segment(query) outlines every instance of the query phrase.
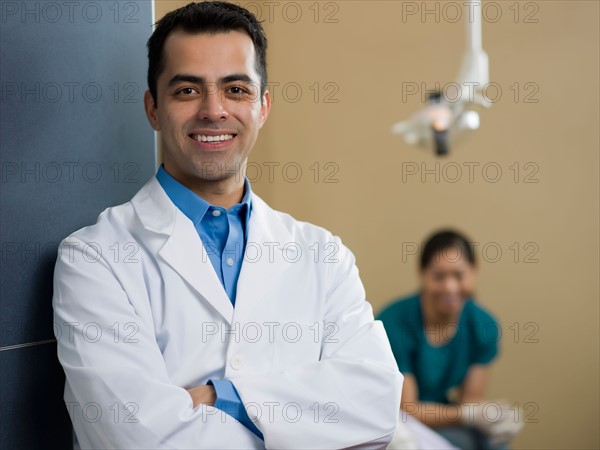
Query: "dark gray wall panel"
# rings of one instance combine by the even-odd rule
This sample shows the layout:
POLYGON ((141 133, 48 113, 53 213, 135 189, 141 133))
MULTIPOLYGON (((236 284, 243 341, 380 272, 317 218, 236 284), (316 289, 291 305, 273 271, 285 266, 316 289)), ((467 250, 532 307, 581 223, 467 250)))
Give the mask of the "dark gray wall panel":
MULTIPOLYGON (((0 412, 2 427, 0 435, 0 448, 4 450, 41 449, 70 449, 73 444, 69 414, 62 398, 63 389, 58 388, 64 384, 64 375, 56 356, 56 342, 47 344, 26 347, 0 352, 0 367, 2 408, 0 412)), ((81 415, 81 408, 76 409, 74 404, 71 411, 81 415)))
MULTIPOLYGON (((29 388, 42 383, 55 394, 63 389, 59 365, 45 365, 54 371, 49 385, 47 372, 28 367, 32 358, 16 361, 15 346, 54 338, 51 307, 52 275, 58 243, 72 231, 95 222, 98 215, 106 207, 127 201, 154 172, 156 159, 154 136, 143 111, 143 96, 147 64, 145 44, 152 30, 152 1, 86 1, 68 2, 0 1, 0 8, 0 265, 0 345, 2 349, 2 405, 4 409, 6 388, 21 383, 29 388)), ((16 427, 10 417, 1 424, 2 439, 20 448, 29 448, 25 428, 35 435, 35 421, 16 427)), ((55 356, 55 345, 39 345, 44 360, 55 356)), ((63 413, 65 405, 55 401, 49 408, 63 413)))

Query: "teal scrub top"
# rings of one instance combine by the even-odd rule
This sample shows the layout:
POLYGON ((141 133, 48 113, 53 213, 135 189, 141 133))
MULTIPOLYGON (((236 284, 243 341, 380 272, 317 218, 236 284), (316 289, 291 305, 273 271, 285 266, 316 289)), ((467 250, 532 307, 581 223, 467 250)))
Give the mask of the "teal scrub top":
POLYGON ((388 336, 399 370, 404 374, 413 374, 418 385, 419 401, 426 402, 449 403, 449 390, 460 387, 465 378, 468 370, 473 365, 487 365, 495 359, 499 351, 500 328, 493 316, 471 298, 465 301, 458 324, 450 324, 433 332, 448 336, 455 332, 454 337, 441 346, 430 345, 424 330, 419 292, 409 297, 395 301, 381 312, 377 318, 382 321, 388 336))

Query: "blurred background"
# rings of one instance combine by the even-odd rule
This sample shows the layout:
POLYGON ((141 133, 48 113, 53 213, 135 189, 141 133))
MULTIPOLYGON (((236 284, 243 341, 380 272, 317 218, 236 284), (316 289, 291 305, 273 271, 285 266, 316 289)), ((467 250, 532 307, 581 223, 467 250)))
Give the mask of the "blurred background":
MULTIPOLYGON (((457 20, 457 6, 464 8, 462 2, 411 2, 393 1, 277 2, 239 2, 263 20, 269 41, 268 67, 273 106, 247 168, 256 192, 273 207, 332 230, 354 251, 368 298, 376 313, 394 299, 417 290, 418 247, 433 230, 449 226, 462 230, 475 244, 481 270, 475 298, 498 318, 502 328, 501 355, 493 367, 489 398, 507 398, 525 408, 525 427, 512 443, 514 448, 599 448, 599 395, 599 80, 599 2, 583 1, 483 2, 483 46, 489 56, 491 109, 480 110, 481 128, 463 135, 445 158, 437 158, 433 150, 409 146, 389 131, 394 122, 407 119, 423 107, 425 92, 454 83, 465 48, 465 14, 457 20)), ((186 1, 157 1, 156 17, 183 5, 186 1)))

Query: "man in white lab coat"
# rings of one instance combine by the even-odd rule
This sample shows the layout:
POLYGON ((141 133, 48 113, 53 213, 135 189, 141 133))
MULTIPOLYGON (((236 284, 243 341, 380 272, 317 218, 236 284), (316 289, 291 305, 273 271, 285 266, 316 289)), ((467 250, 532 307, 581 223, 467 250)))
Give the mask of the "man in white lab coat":
POLYGON ((145 108, 151 126, 161 133, 164 164, 130 202, 103 211, 96 224, 77 231, 62 242, 55 272, 53 305, 59 358, 66 375, 65 399, 81 448, 169 448, 384 449, 392 438, 398 417, 402 380, 381 323, 374 320, 352 253, 330 232, 273 210, 253 192, 244 172, 247 159, 272 106, 266 84, 266 39, 261 25, 249 11, 229 3, 193 3, 162 18, 149 41, 149 90, 145 95, 145 108))

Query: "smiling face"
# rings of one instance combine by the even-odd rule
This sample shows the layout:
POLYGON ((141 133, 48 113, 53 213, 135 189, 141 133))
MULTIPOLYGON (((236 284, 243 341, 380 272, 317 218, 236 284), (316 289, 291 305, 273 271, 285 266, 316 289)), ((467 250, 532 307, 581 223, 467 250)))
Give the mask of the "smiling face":
POLYGON ((476 269, 466 258, 458 247, 452 246, 437 253, 421 272, 421 283, 424 301, 428 303, 430 310, 434 311, 437 317, 452 318, 459 314, 465 302, 472 294, 476 276, 476 269))
POLYGON ((226 183, 236 186, 243 185, 243 171, 249 154, 257 139, 259 131, 265 122, 270 109, 270 94, 266 90, 261 99, 260 90, 260 78, 255 68, 255 52, 253 42, 246 33, 235 31, 212 34, 190 34, 177 30, 167 37, 164 48, 164 68, 157 80, 157 103, 148 90, 145 95, 145 107, 148 118, 155 131, 161 131, 164 168, 176 179, 190 188, 207 183, 226 183))

